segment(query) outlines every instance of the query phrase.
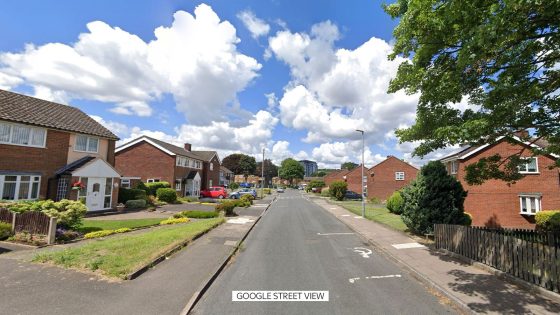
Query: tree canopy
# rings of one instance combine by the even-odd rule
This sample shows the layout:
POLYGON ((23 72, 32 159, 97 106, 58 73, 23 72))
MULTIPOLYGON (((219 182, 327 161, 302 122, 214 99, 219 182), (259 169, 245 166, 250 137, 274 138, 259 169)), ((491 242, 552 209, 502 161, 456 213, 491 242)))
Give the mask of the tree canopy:
MULTIPOLYGON (((384 8, 394 18, 399 18, 399 24, 394 30, 395 43, 390 59, 400 57, 411 58, 400 64, 396 77, 391 82, 388 91, 392 93, 403 90, 409 94, 420 93, 416 121, 412 127, 396 130, 401 142, 420 141, 419 146, 414 150, 414 154, 421 157, 435 150, 453 145, 492 143, 504 135, 509 142, 517 132, 528 130, 532 133, 523 137, 524 141, 546 140, 550 144, 545 148, 533 147, 533 154, 560 154, 560 0, 475 0, 471 1, 433 0, 398 0, 384 8)), ((491 160, 484 161, 480 166, 466 171, 476 180, 482 173, 505 180, 515 180, 517 167, 523 160, 499 156, 491 160), (496 171, 508 168, 514 172, 496 171)), ((560 166, 560 160, 556 159, 556 167, 560 166)))
POLYGON ((297 161, 291 158, 286 158, 288 159, 283 160, 280 167, 279 172, 280 178, 289 180, 291 184, 294 179, 303 179, 305 172, 304 167, 297 161))
POLYGON ((254 157, 238 153, 229 155, 222 160, 222 165, 230 170, 235 174, 242 174, 246 176, 255 173, 256 169, 256 161, 254 157))
POLYGON ((341 164, 341 169, 352 170, 358 166, 358 164, 351 162, 345 162, 341 164))

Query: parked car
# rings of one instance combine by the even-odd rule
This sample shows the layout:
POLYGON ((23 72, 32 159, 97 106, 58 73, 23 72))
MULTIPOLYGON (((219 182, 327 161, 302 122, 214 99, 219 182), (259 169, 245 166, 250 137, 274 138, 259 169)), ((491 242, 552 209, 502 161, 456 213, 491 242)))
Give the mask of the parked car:
POLYGON ((239 186, 242 188, 249 188, 253 187, 253 184, 245 182, 244 183, 240 183, 239 186))
POLYGON ((345 196, 344 194, 344 199, 355 200, 361 200, 362 198, 363 197, 359 194, 355 192, 351 191, 346 191, 345 196))
POLYGON ((283 193, 284 191, 285 190, 281 187, 280 187, 278 188, 277 189, 277 193, 283 193))
POLYGON ((257 195, 256 189, 244 188, 242 189, 237 191, 230 194, 230 198, 233 199, 238 199, 243 195, 247 194, 251 194, 255 199, 257 195))
POLYGON ((228 197, 227 191, 224 187, 214 186, 216 187, 211 187, 207 189, 200 192, 200 196, 204 198, 214 198, 223 199, 228 197))

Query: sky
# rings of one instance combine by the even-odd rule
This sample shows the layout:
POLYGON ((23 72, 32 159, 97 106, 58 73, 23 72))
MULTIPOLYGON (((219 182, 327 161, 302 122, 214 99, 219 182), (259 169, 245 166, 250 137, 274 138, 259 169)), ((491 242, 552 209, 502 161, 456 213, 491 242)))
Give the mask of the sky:
POLYGON ((362 145, 360 129, 365 131, 365 165, 372 166, 392 154, 418 166, 428 160, 441 157, 446 151, 433 153, 422 160, 411 155, 415 143, 398 143, 393 130, 413 125, 418 97, 400 92, 388 95, 387 88, 404 57, 389 61, 387 57, 392 48, 392 30, 399 23, 384 12, 381 1, 354 0, 350 1, 315 0, 297 1, 263 0, 194 1, 54 0, 4 0, 0 17, 0 88, 77 107, 110 129, 121 139, 117 145, 145 135, 179 145, 190 142, 195 150, 217 150, 221 158, 237 152, 253 155, 260 161, 263 147, 266 156, 278 164, 287 157, 317 161, 320 168, 339 168, 341 163, 349 161, 360 163, 362 145))

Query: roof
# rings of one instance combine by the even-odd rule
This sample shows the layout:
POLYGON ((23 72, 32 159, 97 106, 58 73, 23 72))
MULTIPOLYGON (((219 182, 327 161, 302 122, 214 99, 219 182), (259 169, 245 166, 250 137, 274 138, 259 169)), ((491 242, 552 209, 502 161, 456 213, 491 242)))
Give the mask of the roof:
POLYGON ((55 175, 68 175, 72 174, 73 171, 80 168, 92 160, 96 158, 92 156, 86 156, 77 160, 66 165, 55 172, 55 175))
POLYGON ((28 124, 55 129, 97 136, 107 138, 118 141, 118 137, 102 125, 76 107, 68 106, 16 93, 0 89, 0 120, 4 120, 14 122, 28 124))
POLYGON ((220 166, 220 169, 225 173, 233 173, 232 171, 227 168, 223 166, 220 166))
POLYGON ((376 168, 380 165, 384 163, 390 159, 394 159, 404 164, 406 164, 415 169, 417 170, 419 169, 415 166, 409 163, 394 156, 390 155, 386 157, 387 158, 380 162, 368 169, 369 174, 370 173, 376 168))
POLYGON ((179 155, 184 156, 195 159, 202 160, 206 160, 197 153, 190 151, 186 150, 182 147, 176 146, 172 144, 146 136, 142 136, 135 139, 116 148, 115 153, 119 152, 140 142, 145 141, 151 144, 170 155, 179 155))
POLYGON ((193 153, 197 155, 201 158, 206 161, 211 161, 213 157, 217 155, 217 152, 215 151, 190 151, 193 153))

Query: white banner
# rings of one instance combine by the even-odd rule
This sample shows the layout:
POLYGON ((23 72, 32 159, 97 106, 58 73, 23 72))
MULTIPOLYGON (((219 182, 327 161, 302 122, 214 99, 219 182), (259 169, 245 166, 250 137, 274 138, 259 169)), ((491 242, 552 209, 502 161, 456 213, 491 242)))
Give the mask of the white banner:
POLYGON ((254 301, 258 302, 281 301, 296 301, 329 301, 329 291, 232 291, 232 301, 254 301))

